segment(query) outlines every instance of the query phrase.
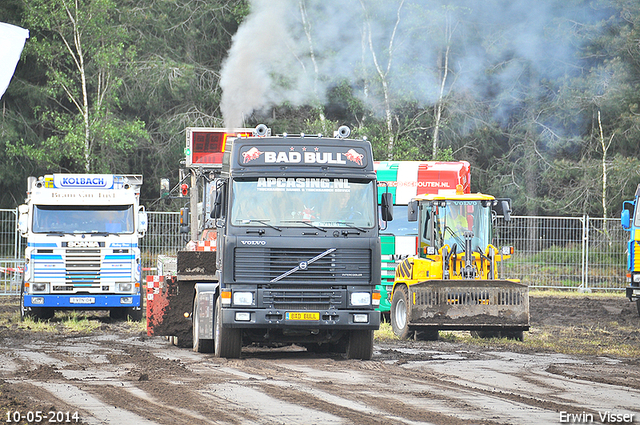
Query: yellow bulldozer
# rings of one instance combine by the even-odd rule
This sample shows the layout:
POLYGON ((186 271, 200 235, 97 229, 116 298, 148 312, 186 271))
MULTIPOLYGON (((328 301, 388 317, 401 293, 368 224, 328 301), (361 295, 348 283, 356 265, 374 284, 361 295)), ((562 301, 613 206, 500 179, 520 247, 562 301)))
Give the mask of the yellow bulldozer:
POLYGON ((508 246, 497 248, 493 245, 494 222, 499 214, 510 220, 510 199, 497 199, 493 196, 480 193, 464 194, 460 188, 456 193, 420 195, 409 202, 408 221, 418 221, 417 255, 404 260, 396 268, 390 315, 393 332, 400 338, 412 337, 427 340, 436 340, 440 330, 468 330, 481 337, 506 337, 522 341, 529 328, 529 288, 516 279, 505 279, 504 263, 513 253, 513 247, 508 246))

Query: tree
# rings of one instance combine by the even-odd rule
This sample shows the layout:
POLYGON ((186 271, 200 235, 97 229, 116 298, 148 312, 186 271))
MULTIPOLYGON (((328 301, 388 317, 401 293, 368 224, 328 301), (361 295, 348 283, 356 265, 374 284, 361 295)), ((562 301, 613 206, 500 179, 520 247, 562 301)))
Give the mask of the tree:
POLYGON ((111 0, 34 0, 25 3, 24 22, 33 35, 25 51, 46 69, 46 80, 43 88, 55 106, 39 109, 39 117, 46 129, 46 140, 39 146, 19 145, 15 147, 16 154, 21 153, 34 159, 48 164, 53 168, 62 167, 72 170, 111 172, 124 171, 122 166, 139 141, 147 137, 143 121, 121 115, 118 91, 122 83, 123 71, 135 56, 135 51, 127 42, 127 33, 115 18, 116 4, 111 0))

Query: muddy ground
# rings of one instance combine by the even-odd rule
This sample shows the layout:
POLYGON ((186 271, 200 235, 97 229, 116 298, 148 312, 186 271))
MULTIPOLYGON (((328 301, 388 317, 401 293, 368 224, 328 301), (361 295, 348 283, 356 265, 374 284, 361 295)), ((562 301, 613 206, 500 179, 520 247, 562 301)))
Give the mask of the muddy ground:
POLYGON ((531 330, 523 343, 500 340, 477 340, 463 334, 442 334, 437 342, 376 340, 374 358, 370 361, 347 360, 337 355, 311 354, 296 346, 278 349, 244 348, 241 360, 227 360, 173 346, 163 337, 148 337, 136 323, 113 322, 103 313, 87 313, 86 317, 100 324, 92 333, 81 331, 40 331, 24 328, 17 318, 17 300, 0 302, 0 339, 3 345, 0 366, 0 422, 27 423, 26 419, 14 420, 19 415, 32 415, 35 423, 75 423, 75 411, 78 423, 95 424, 508 424, 621 423, 628 419, 640 424, 640 319, 635 306, 623 297, 555 297, 539 296, 531 298, 531 330), (37 421, 37 411, 43 412, 43 420, 37 421))

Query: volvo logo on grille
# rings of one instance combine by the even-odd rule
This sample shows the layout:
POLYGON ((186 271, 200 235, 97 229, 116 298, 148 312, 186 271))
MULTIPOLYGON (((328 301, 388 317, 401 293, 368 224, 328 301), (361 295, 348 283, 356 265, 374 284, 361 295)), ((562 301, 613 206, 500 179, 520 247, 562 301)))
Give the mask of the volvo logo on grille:
POLYGON ((266 241, 244 241, 244 240, 240 242, 244 245, 266 245, 266 241))
POLYGON ((305 261, 303 261, 299 263, 299 266, 300 270, 306 270, 308 266, 308 263, 305 261))

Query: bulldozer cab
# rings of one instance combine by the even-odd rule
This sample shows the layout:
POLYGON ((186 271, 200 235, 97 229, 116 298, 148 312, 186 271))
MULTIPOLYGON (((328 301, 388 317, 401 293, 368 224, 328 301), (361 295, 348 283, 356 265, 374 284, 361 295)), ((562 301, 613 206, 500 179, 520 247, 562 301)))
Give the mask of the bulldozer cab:
POLYGON ((493 239, 492 222, 494 215, 492 209, 497 202, 491 195, 478 195, 451 195, 451 199, 440 195, 426 196, 422 199, 415 199, 413 205, 414 217, 408 218, 419 221, 419 256, 424 259, 428 252, 438 251, 446 245, 453 251, 461 252, 469 248, 468 241, 472 252, 484 251, 493 239))

